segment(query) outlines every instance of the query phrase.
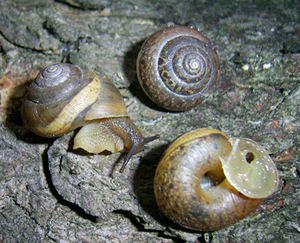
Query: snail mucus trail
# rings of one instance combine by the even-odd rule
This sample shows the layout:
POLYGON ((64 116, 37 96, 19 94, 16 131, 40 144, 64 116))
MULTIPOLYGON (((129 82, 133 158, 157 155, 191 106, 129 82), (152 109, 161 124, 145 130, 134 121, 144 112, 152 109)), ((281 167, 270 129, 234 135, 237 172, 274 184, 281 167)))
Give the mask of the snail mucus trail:
POLYGON ((79 66, 65 63, 51 65, 45 68, 40 72, 35 80, 28 85, 27 94, 23 102, 22 109, 22 117, 25 124, 29 130, 38 135, 46 137, 58 137, 75 129, 81 127, 74 139, 74 149, 82 148, 90 153, 100 153, 105 150, 109 151, 112 153, 123 151, 128 153, 126 158, 120 170, 122 173, 133 154, 140 152, 143 148, 145 144, 157 139, 158 135, 145 138, 130 119, 121 95, 112 82, 105 77, 99 77, 92 72, 79 66))

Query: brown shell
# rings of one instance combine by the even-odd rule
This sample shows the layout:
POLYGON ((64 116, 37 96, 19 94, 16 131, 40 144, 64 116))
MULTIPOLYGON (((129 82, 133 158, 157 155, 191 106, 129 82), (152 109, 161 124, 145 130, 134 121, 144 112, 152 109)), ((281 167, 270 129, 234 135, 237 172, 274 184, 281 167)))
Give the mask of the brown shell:
POLYGON ((64 63, 51 65, 42 70, 34 81, 28 86, 27 95, 23 103, 22 110, 22 117, 27 127, 36 134, 47 137, 56 137, 75 129, 85 124, 85 122, 97 119, 117 117, 128 117, 125 105, 119 92, 111 82, 105 78, 99 79, 93 72, 75 65, 64 63))
POLYGON ((167 149, 156 170, 154 181, 154 188, 156 200, 163 213, 175 222, 189 229, 204 231, 213 231, 225 227, 234 223, 246 216, 258 206, 262 199, 254 199, 246 197, 237 191, 228 181, 225 177, 219 157, 229 154, 233 147, 225 134, 219 131, 212 129, 199 129, 184 135, 178 139, 167 149))
POLYGON ((174 26, 159 30, 147 39, 144 43, 139 53, 137 63, 137 73, 140 84, 147 96, 155 103, 168 110, 181 111, 190 109, 200 103, 212 86, 214 86, 219 79, 220 73, 220 68, 219 59, 215 51, 211 42, 199 32, 190 28, 182 26, 174 26))

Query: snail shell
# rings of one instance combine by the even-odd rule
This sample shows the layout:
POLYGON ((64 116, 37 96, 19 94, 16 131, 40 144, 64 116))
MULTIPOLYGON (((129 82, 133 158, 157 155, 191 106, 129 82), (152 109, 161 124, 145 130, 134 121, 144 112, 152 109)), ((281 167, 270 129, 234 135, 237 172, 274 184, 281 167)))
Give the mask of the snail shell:
POLYGON ((187 110, 199 104, 203 100, 205 93, 209 91, 211 87, 218 82, 220 75, 220 68, 219 59, 215 51, 211 42, 199 32, 188 27, 180 26, 174 26, 159 30, 147 39, 144 43, 139 53, 137 61, 137 74, 140 84, 144 91, 151 100, 158 105, 168 110, 179 111, 187 110))
POLYGON ((74 149, 81 148, 91 153, 99 153, 105 150, 109 151, 113 153, 121 151, 129 152, 125 162, 127 163, 131 156, 135 153, 141 151, 145 143, 151 141, 157 137, 144 138, 138 129, 131 121, 128 116, 124 102, 119 92, 112 83, 112 82, 104 77, 100 79, 97 75, 90 71, 75 65, 64 63, 49 66, 40 72, 36 79, 28 86, 27 95, 23 103, 22 110, 22 118, 27 127, 33 132, 41 136, 48 137, 56 137, 71 131, 79 127, 82 127, 74 139, 74 149))
POLYGON ((220 131, 212 129, 198 129, 182 136, 173 143, 169 147, 162 158, 156 170, 154 181, 154 188, 156 200, 161 211, 175 222, 189 229, 204 231, 213 231, 227 226, 233 224, 247 215, 257 207, 263 198, 267 197, 273 193, 278 187, 278 173, 275 165, 263 148, 250 139, 234 138, 230 138, 220 131))

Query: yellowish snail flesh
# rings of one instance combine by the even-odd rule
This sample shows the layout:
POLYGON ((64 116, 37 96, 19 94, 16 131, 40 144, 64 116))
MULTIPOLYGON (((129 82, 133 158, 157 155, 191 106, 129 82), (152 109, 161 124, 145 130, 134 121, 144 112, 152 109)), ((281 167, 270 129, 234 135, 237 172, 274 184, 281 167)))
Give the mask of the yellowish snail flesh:
POLYGON ((157 136, 144 138, 138 129, 132 122, 128 116, 124 102, 119 92, 110 80, 104 77, 100 78, 92 72, 88 70, 75 65, 64 63, 49 66, 40 72, 36 79, 28 86, 27 95, 22 106, 22 118, 27 127, 33 132, 41 136, 48 137, 56 137, 69 132, 79 127, 83 127, 76 135, 74 139, 74 149, 81 148, 91 153, 99 153, 105 150, 112 152, 126 151, 128 154, 121 169, 122 172, 132 155, 142 150, 145 144, 159 137, 157 136))
POLYGON ((215 51, 212 43, 206 37, 196 30, 183 26, 173 26, 159 30, 149 37, 144 43, 139 53, 137 61, 137 74, 140 85, 148 97, 156 104, 168 110, 177 111, 181 111, 188 110, 201 103, 205 96, 215 85, 218 81, 220 76, 220 68, 219 59, 215 51))
POLYGON ((163 213, 175 222, 186 228, 202 231, 211 231, 223 228, 234 223, 243 218, 256 208, 264 198, 269 196, 277 190, 279 178, 276 167, 272 160, 264 149, 252 140, 241 138, 230 138, 226 135, 218 130, 206 128, 195 130, 184 135, 173 142, 166 151, 157 167, 154 182, 155 197, 159 207, 163 213))

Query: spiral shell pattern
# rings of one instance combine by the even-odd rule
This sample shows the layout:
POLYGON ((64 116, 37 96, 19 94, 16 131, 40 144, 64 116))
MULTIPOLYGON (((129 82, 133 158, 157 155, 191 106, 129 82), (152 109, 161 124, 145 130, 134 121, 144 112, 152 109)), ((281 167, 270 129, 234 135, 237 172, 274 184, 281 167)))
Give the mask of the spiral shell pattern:
MULTIPOLYGON (((27 98, 32 101, 36 103, 52 103, 54 102, 61 103, 61 101, 71 97, 85 86, 88 82, 83 78, 86 74, 86 70, 74 65, 68 64, 53 64, 45 68, 39 73, 37 77, 28 87, 27 98)), ((91 81, 92 79, 88 80, 91 81)))
POLYGON ((23 103, 22 110, 22 117, 28 128, 38 135, 49 137, 55 137, 74 129, 80 126, 84 123, 84 119, 89 107, 97 101, 101 88, 100 82, 98 78, 94 73, 75 65, 63 63, 65 64, 54 64, 49 66, 42 70, 34 81, 28 85, 27 96, 23 103))
POLYGON ((93 72, 75 65, 63 63, 48 66, 38 74, 37 78, 28 85, 27 94, 24 99, 22 106, 22 118, 26 127, 34 133, 41 136, 48 137, 56 137, 69 132, 77 128, 82 127, 77 133, 74 139, 73 149, 81 148, 90 153, 100 153, 105 150, 113 153, 121 151, 129 152, 121 169, 122 172, 132 155, 142 150, 145 144, 158 138, 157 136, 147 137, 145 138, 131 121, 126 110, 126 107, 120 93, 113 83, 102 74, 98 76, 93 72))
POLYGON ((152 35, 143 45, 138 57, 137 64, 137 72, 139 81, 143 89, 150 99, 165 109, 178 111, 187 110, 201 103, 205 93, 218 81, 220 74, 220 67, 218 57, 210 41, 199 32, 187 27, 181 26, 175 26, 160 30, 152 35))
POLYGON ((192 131, 181 136, 170 145, 162 157, 157 167, 154 179, 154 190, 157 203, 163 213, 175 222, 189 229, 204 231, 210 231, 219 229, 232 224, 245 217, 258 206, 261 201, 276 191, 278 187, 278 173, 275 165, 265 150, 252 140, 241 138, 230 138, 225 134, 217 130, 209 128, 203 128, 192 131), (247 157, 250 154, 252 158, 247 157))

